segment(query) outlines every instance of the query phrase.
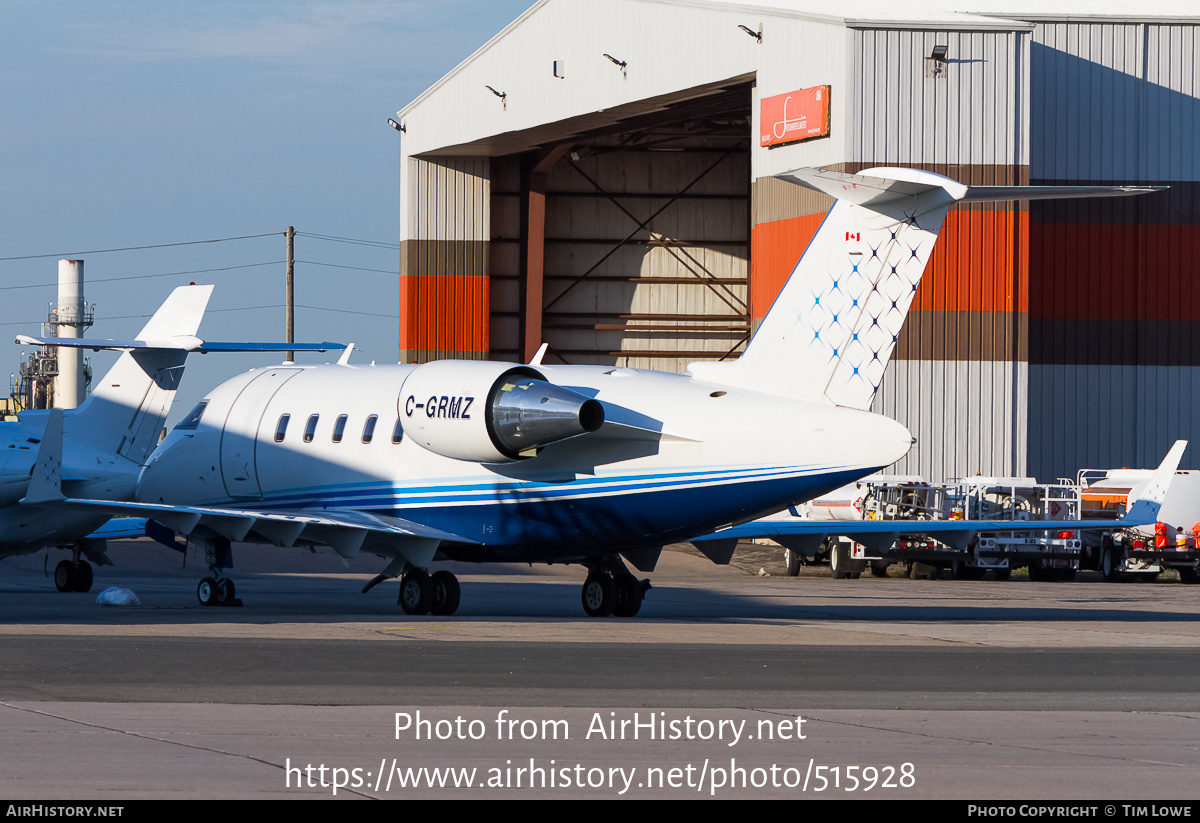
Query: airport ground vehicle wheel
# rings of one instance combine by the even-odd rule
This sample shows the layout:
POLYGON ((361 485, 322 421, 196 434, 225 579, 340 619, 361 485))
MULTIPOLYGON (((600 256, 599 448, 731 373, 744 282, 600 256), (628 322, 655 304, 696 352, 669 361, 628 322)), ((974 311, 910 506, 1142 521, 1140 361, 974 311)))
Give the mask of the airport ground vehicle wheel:
POLYGON ((1011 578, 1012 568, 999 568, 993 569, 994 578, 998 581, 1006 581, 1011 578))
POLYGON ((216 600, 218 605, 223 605, 229 603, 235 598, 236 592, 236 588, 233 580, 226 578, 221 578, 216 581, 216 600))
POLYGON ((878 561, 871 561, 870 568, 872 576, 880 578, 889 578, 888 569, 891 564, 886 560, 880 560, 878 561))
POLYGON ((433 599, 433 588, 428 574, 420 569, 413 569, 402 577, 398 598, 398 603, 405 613, 412 615, 422 615, 429 612, 433 599))
POLYGON ((1200 575, 1198 573, 1196 568, 1177 568, 1181 582, 1185 584, 1194 584, 1200 581, 1200 575))
POLYGON ((845 543, 834 543, 830 551, 831 574, 834 579, 856 579, 860 577, 866 561, 855 561, 850 558, 850 549, 845 543))
POLYGON ((614 615, 620 617, 631 617, 636 616, 642 603, 642 590, 641 583, 633 574, 625 574, 614 575, 615 595, 615 602, 613 610, 614 615))
POLYGON ((915 561, 910 565, 909 572, 909 578, 915 580, 924 579, 933 580, 937 578, 940 572, 939 568, 933 565, 915 561))
POLYGON ((958 580, 979 580, 983 577, 984 571, 978 567, 970 566, 964 561, 951 561, 951 570, 953 579, 958 580))
POLYGON ((441 570, 431 575, 430 580, 432 588, 432 602, 430 608, 432 615, 445 616, 453 615, 456 611, 460 602, 461 591, 459 583, 455 575, 445 570, 441 570))
POLYGON ((588 615, 594 617, 608 616, 612 614, 616 604, 616 585, 611 576, 602 572, 590 572, 582 587, 581 597, 583 608, 588 615))
POLYGON ((787 576, 798 576, 800 568, 802 564, 802 558, 800 554, 790 549, 786 548, 784 553, 786 572, 787 576))
POLYGON ((80 561, 75 568, 75 582, 74 591, 82 593, 86 593, 90 591, 92 587, 94 578, 93 570, 91 564, 86 561, 80 561))
POLYGON ((205 606, 212 606, 217 605, 217 581, 210 577, 206 577, 199 582, 197 590, 197 596, 200 603, 205 606))
POLYGON ((63 560, 56 566, 54 577, 56 587, 61 592, 70 592, 75 591, 76 575, 75 564, 68 560, 63 560))
POLYGON ((1117 582, 1122 579, 1122 575, 1118 569, 1120 561, 1117 555, 1116 547, 1112 544, 1106 536, 1101 555, 1101 569, 1103 576, 1104 582, 1117 582))
POLYGON ((1066 582, 1072 581, 1075 579, 1077 570, 1073 568, 1067 568, 1060 570, 1059 579, 1066 582))
POLYGON ((1152 573, 1145 573, 1136 575, 1137 582, 1144 583, 1153 583, 1158 579, 1159 573, 1156 572, 1152 573))

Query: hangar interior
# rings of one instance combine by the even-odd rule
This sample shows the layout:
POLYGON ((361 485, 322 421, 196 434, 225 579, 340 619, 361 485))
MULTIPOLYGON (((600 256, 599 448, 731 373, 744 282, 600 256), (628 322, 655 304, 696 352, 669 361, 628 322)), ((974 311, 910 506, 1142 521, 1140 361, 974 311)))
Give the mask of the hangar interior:
POLYGON ((888 4, 850 0, 834 15, 809 0, 610 0, 543 0, 401 111, 401 359, 410 362, 456 357, 528 361, 544 341, 547 361, 683 371, 691 361, 737 357, 830 206, 830 199, 771 177, 801 165, 851 171, 882 165, 923 168, 969 184, 1130 183, 1170 185, 1168 192, 1122 202, 1006 203, 955 207, 947 219, 873 409, 908 424, 919 444, 893 471, 940 479, 979 473, 1053 480, 1081 468, 1155 464, 1171 440, 1189 435, 1200 388, 1192 330, 1200 319, 1192 294, 1200 245, 1195 129, 1200 128, 1200 15, 1178 0, 1155 0, 1097 13, 1091 3, 1012 0, 988 16, 958 11, 952 3, 888 4), (767 144, 769 101, 813 87, 826 90, 826 130, 811 138, 767 144))

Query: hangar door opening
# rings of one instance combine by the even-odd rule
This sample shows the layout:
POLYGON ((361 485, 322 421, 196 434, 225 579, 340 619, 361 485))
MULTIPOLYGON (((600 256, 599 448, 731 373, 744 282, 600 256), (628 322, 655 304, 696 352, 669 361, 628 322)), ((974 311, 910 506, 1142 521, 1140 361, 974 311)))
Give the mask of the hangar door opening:
POLYGON ((493 159, 491 172, 490 351, 494 360, 528 359, 542 340, 549 345, 545 363, 617 365, 680 372, 693 360, 737 358, 749 338, 750 137, 751 85, 742 83, 714 94, 675 104, 529 152, 493 159))

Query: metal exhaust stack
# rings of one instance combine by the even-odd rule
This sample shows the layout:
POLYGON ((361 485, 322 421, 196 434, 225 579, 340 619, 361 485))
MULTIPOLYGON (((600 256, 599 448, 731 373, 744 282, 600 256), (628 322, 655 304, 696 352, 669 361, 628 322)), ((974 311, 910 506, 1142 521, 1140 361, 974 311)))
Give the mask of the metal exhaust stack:
MULTIPOLYGON (((83 278, 84 260, 59 260, 58 279, 59 286, 56 311, 53 320, 57 336, 64 338, 80 338, 90 324, 83 296, 83 278)), ((83 355, 82 350, 73 348, 58 348, 57 353, 58 374, 55 379, 54 392, 54 408, 75 408, 82 402, 84 392, 83 355)))

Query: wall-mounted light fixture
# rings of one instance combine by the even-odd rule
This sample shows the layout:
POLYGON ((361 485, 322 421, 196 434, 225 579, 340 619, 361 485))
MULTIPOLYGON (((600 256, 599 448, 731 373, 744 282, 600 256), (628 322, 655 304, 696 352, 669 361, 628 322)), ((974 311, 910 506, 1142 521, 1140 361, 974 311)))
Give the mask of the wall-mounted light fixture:
POLYGON ((762 30, 756 31, 744 25, 739 24, 738 28, 739 28, 747 34, 755 38, 760 45, 762 42, 762 30))
POLYGON ((609 54, 606 53, 602 55, 622 70, 623 78, 627 79, 627 62, 618 59, 609 54))
POLYGON ((936 79, 946 77, 946 69, 948 46, 944 44, 935 44, 932 48, 930 55, 925 59, 926 69, 926 77, 936 79))
POLYGON ((485 85, 485 87, 501 100, 504 110, 506 110, 507 105, 506 103, 507 93, 498 91, 489 85, 485 85))
POLYGON ((402 133, 406 132, 405 126, 394 119, 389 117, 387 121, 390 126, 397 131, 402 133))

